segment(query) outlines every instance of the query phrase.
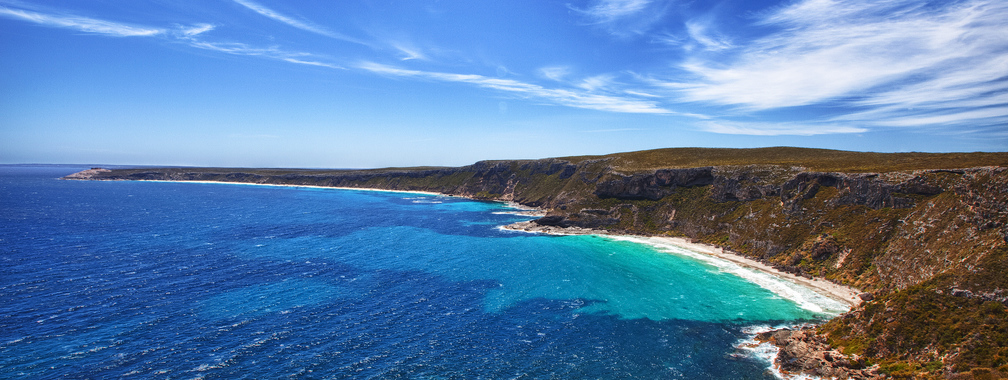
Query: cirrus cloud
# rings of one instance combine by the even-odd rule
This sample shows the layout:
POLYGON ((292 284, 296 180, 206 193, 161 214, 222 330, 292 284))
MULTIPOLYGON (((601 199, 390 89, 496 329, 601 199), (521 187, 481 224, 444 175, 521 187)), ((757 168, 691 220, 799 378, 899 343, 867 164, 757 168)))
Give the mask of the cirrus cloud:
POLYGON ((779 32, 766 36, 745 47, 726 65, 692 59, 681 66, 697 79, 680 90, 685 100, 735 106, 754 111, 816 104, 828 101, 850 99, 849 104, 858 106, 943 107, 948 104, 937 100, 976 102, 981 105, 994 105, 996 101, 984 102, 991 95, 1008 89, 1006 62, 1008 58, 1008 4, 995 1, 972 1, 949 4, 936 9, 913 2, 898 0, 872 2, 809 0, 782 9, 762 20, 761 24, 780 28, 779 32))
POLYGON ((119 37, 154 36, 165 33, 165 29, 142 27, 79 16, 46 14, 20 9, 16 9, 0 6, 0 16, 10 18, 18 19, 52 27, 71 29, 83 32, 119 37))

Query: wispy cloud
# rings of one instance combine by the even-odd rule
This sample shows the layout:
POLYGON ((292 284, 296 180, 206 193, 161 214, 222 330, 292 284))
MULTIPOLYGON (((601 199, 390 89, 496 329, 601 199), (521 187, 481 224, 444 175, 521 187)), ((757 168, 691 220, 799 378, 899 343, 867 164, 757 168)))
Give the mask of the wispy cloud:
POLYGON ((606 129, 588 130, 584 130, 579 132, 586 133, 608 133, 621 132, 642 131, 646 129, 638 128, 617 128, 615 129, 606 129))
POLYGON ((580 13, 592 24, 600 26, 609 31, 613 36, 624 37, 642 34, 650 28, 663 17, 667 3, 650 0, 598 0, 585 9, 570 7, 571 9, 580 13))
MULTIPOLYGON (((834 121, 862 121, 862 125, 901 126, 1003 122, 1008 112, 1004 106, 1008 82, 1008 3, 997 0, 973 0, 929 5, 910 0, 887 0, 868 2, 837 0, 805 0, 780 9, 761 20, 762 26, 779 28, 776 32, 740 49, 740 54, 727 64, 717 64, 695 59, 681 66, 696 77, 696 82, 680 81, 668 85, 689 101, 741 107, 744 111, 757 111, 827 103, 858 111, 834 121)), ((725 133, 759 132, 763 127, 774 133, 782 132, 771 126, 716 125, 709 130, 725 133)), ((843 129, 825 128, 833 133, 844 133, 843 129)), ((817 127, 798 131, 824 130, 817 127)))
POLYGON ((901 127, 956 125, 961 125, 965 121, 975 124, 986 125, 1008 125, 1008 106, 1001 106, 977 109, 964 108, 952 108, 939 111, 921 112, 903 112, 897 113, 891 111, 886 113, 880 112, 859 113, 840 117, 835 120, 853 120, 880 126, 901 127))
POLYGON ((285 61, 291 63, 306 65, 336 69, 345 70, 346 68, 338 65, 329 63, 292 58, 281 58, 285 61))
POLYGON ((566 76, 570 74, 570 68, 566 66, 551 66, 547 67, 543 67, 538 70, 540 75, 545 78, 555 81, 560 81, 564 80, 566 76))
POLYGON ((733 47, 732 43, 724 36, 712 31, 712 22, 704 20, 692 20, 686 23, 686 29, 691 39, 705 48, 705 49, 715 51, 727 49, 733 47))
POLYGON ((203 33, 213 30, 215 26, 211 24, 202 23, 191 26, 185 27, 179 27, 179 32, 186 37, 190 38, 203 33))
POLYGON ((644 97, 655 98, 661 98, 662 96, 644 92, 632 90, 623 90, 624 93, 631 95, 644 97))
POLYGON ((136 26, 110 21, 79 16, 45 13, 8 7, 0 5, 0 17, 12 18, 36 23, 45 26, 69 29, 115 37, 155 37, 183 43, 195 48, 235 55, 254 56, 279 60, 291 63, 336 69, 345 69, 341 66, 327 62, 313 54, 309 53, 288 51, 275 46, 261 47, 239 42, 215 42, 202 39, 202 35, 216 28, 213 24, 201 23, 189 26, 177 26, 172 29, 136 26))
POLYGON ((394 49, 400 52, 400 60, 404 61, 417 59, 422 60, 426 60, 427 58, 421 51, 421 50, 409 44, 401 42, 392 42, 391 45, 394 49))
POLYGON ((343 34, 337 33, 326 28, 307 21, 303 21, 280 13, 276 11, 251 0, 233 0, 234 2, 247 8, 261 15, 288 25, 295 28, 324 36, 345 41, 365 45, 369 45, 358 39, 343 34))
POLYGON ((31 11, 0 6, 0 17, 12 18, 31 22, 47 26, 77 30, 83 32, 119 37, 152 36, 164 33, 165 29, 136 26, 85 17, 64 15, 45 14, 31 11))
POLYGON ((779 136, 783 135, 804 136, 831 134, 858 133, 868 132, 868 128, 856 127, 840 124, 823 124, 777 123, 754 122, 711 121, 698 124, 702 129, 708 132, 723 134, 765 136, 779 136))
POLYGON ((335 69, 346 69, 339 65, 331 63, 323 62, 313 54, 302 52, 296 52, 284 50, 277 47, 261 47, 243 43, 231 42, 214 42, 195 40, 187 40, 189 45, 196 48, 234 55, 251 56, 273 59, 296 64, 305 65, 335 69))
POLYGON ((583 11, 588 15, 599 22, 607 23, 616 21, 628 17, 633 16, 643 11, 651 2, 651 0, 600 0, 596 4, 583 11))
POLYGON ((232 0, 235 2, 259 14, 299 29, 326 36, 333 37, 333 33, 319 26, 292 18, 279 13, 271 9, 249 0, 232 0))
POLYGON ((463 83, 485 88, 537 99, 553 104, 571 107, 622 113, 669 114, 674 112, 658 106, 655 102, 615 96, 595 94, 563 89, 552 89, 533 84, 526 83, 508 79, 494 78, 471 74, 459 74, 411 70, 398 68, 371 62, 365 62, 357 66, 361 69, 378 74, 402 77, 408 77, 456 83, 463 83))
POLYGON ((588 91, 595 91, 602 90, 615 86, 615 77, 611 74, 602 74, 584 78, 581 82, 577 84, 577 86, 588 91))

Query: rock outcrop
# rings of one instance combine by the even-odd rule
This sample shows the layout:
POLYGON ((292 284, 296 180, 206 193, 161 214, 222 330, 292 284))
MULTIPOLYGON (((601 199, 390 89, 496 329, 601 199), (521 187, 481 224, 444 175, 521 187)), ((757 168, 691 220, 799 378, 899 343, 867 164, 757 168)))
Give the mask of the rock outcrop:
POLYGON ((795 330, 789 329, 780 329, 762 333, 757 336, 758 341, 771 343, 778 347, 779 352, 774 364, 784 374, 808 374, 823 378, 844 379, 880 379, 885 378, 879 372, 878 366, 869 366, 864 359, 856 355, 846 355, 827 344, 826 340, 815 332, 812 328, 806 327, 795 330))
POLYGON ((606 156, 535 160, 485 161, 462 167, 359 170, 302 170, 189 168, 89 170, 66 178, 104 180, 191 180, 431 191, 483 200, 510 201, 547 210, 537 225, 647 235, 679 236, 730 249, 790 273, 819 277, 865 290, 860 308, 819 328, 819 337, 810 329, 782 339, 782 354, 796 370, 817 373, 813 367, 836 362, 853 379, 862 363, 882 363, 879 373, 911 373, 941 376, 1008 365, 1008 331, 1008 314, 1005 307, 1008 265, 1008 154, 881 154, 783 148, 747 150, 687 149, 638 152, 606 156), (981 324, 970 324, 941 316, 950 311, 983 319, 981 324), (824 342, 845 347, 845 353, 861 355, 855 359, 823 347, 824 342), (924 326, 948 332, 943 334, 916 334, 924 326), (811 355, 800 355, 802 345, 816 347, 811 355), (914 343, 929 347, 925 352, 914 348, 914 343))

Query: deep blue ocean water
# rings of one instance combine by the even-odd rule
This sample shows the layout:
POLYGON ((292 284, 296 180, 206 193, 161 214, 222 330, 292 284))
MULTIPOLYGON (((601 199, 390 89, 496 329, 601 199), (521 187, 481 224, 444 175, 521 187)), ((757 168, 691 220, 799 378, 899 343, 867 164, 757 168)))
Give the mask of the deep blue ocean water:
POLYGON ((0 167, 0 378, 321 378, 556 379, 611 378, 772 379, 763 359, 739 354, 735 347, 750 326, 816 319, 825 316, 702 261, 638 244, 592 236, 548 236, 501 230, 498 226, 526 219, 505 205, 421 194, 200 183, 62 181, 57 178, 86 167, 0 167))

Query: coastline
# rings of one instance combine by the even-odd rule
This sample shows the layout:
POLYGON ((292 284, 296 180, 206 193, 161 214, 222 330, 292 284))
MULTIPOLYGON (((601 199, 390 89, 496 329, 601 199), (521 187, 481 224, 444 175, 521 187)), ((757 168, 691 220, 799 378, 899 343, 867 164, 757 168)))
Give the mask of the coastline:
MULTIPOLYGON (((804 288, 830 300, 838 302, 844 305, 843 311, 831 310, 831 318, 856 306, 861 302, 859 290, 822 279, 809 279, 781 271, 755 260, 716 246, 694 242, 686 238, 620 234, 607 231, 575 227, 565 228, 539 225, 530 220, 497 227, 511 231, 557 235, 594 235, 615 240, 627 241, 648 245, 661 252, 692 257, 703 256, 721 260, 757 273, 768 275, 804 288), (673 251, 667 247, 673 247, 689 252, 673 251)), ((778 343, 759 340, 763 335, 779 331, 788 331, 801 329, 804 324, 772 326, 752 326, 755 330, 747 331, 752 337, 738 341, 735 348, 745 355, 769 362, 768 370, 776 377, 782 379, 793 379, 814 380, 824 378, 814 375, 815 371, 798 371, 792 372, 784 369, 781 361, 787 342, 778 343)), ((350 190, 384 192, 470 199, 475 199, 467 196, 425 191, 393 190, 377 188, 367 188, 217 181, 164 180, 131 180, 135 181, 249 185, 300 188, 350 190)), ((546 215, 546 209, 521 205, 514 202, 497 200, 480 200, 503 203, 517 211, 505 213, 533 217, 541 217, 546 215)), ((821 355, 823 351, 810 351, 809 355, 821 355)), ((840 353, 836 352, 833 357, 842 357, 840 353)), ((712 264, 711 260, 699 259, 712 264)), ((723 265, 714 264, 723 270, 723 265)))
MULTIPOLYGON (((735 346, 739 354, 768 362, 767 371, 777 378, 784 380, 816 380, 832 378, 879 379, 878 366, 865 367, 863 360, 855 356, 848 357, 814 336, 814 326, 822 322, 772 326, 766 325, 754 325, 746 328, 750 337, 738 341, 735 346)), ((832 318, 857 306, 862 300, 858 289, 841 285, 822 279, 810 279, 784 272, 765 264, 719 247, 693 242, 685 238, 671 237, 655 237, 615 234, 608 231, 573 227, 565 228, 539 225, 530 220, 499 227, 503 229, 520 232, 556 235, 592 235, 649 245, 661 252, 695 258, 705 255, 708 259, 698 258, 720 269, 740 276, 740 271, 731 270, 732 265, 806 289, 826 299, 843 305, 840 310, 832 310, 832 318), (715 261, 722 260, 730 265, 719 264, 715 261)), ((794 294, 785 294, 787 289, 772 289, 763 281, 757 281, 749 276, 743 276, 750 281, 798 304, 803 308, 814 309, 818 306, 809 307, 801 296, 793 298, 794 294)))
POLYGON ((326 189, 353 190, 368 191, 418 194, 449 197, 466 198, 466 197, 427 191, 397 190, 391 190, 375 188, 338 187, 330 186, 300 185, 239 182, 219 181, 172 180, 137 180, 127 179, 124 181, 149 182, 182 183, 222 184, 248 185, 255 186, 267 186, 280 187, 303 188, 326 189))
MULTIPOLYGON (((822 279, 810 279, 781 271, 758 261, 715 246, 693 242, 685 238, 616 234, 608 231, 574 227, 542 226, 529 220, 499 227, 507 230, 556 235, 596 235, 648 245, 659 249, 674 247, 723 260, 747 269, 773 276, 809 289, 832 300, 843 303, 849 309, 860 304, 859 290, 822 279)), ((226 184, 299 188, 352 190, 399 193, 474 199, 464 196, 417 190, 395 190, 372 188, 279 184, 221 181, 163 180, 131 180, 141 182, 194 183, 213 184, 226 184)), ((520 211, 513 214, 532 217, 540 217, 546 215, 546 210, 506 201, 495 201, 504 203, 520 211)))
MULTIPOLYGON (((811 279, 787 273, 755 260, 715 246, 693 242, 685 238, 677 237, 664 237, 618 234, 607 231, 575 227, 542 226, 531 221, 523 221, 500 227, 507 230, 556 235, 595 235, 636 242, 661 249, 666 246, 677 247, 692 252, 724 260, 744 268, 773 276, 809 289, 832 300, 838 301, 851 308, 860 304, 859 290, 822 279, 811 279)), ((464 196, 417 190, 395 190, 372 188, 257 183, 218 181, 164 180, 132 180, 142 182, 194 183, 213 184, 226 184, 301 188, 351 190, 415 194, 472 199, 464 196)), ((532 217, 545 216, 546 210, 505 201, 497 201, 519 210, 514 214, 532 217)))
POLYGON ((678 237, 656 237, 616 234, 602 230, 596 230, 577 227, 566 227, 542 226, 530 221, 515 223, 500 227, 508 230, 555 235, 595 235, 608 237, 619 240, 631 241, 652 246, 658 248, 676 247, 688 251, 727 261, 740 267, 748 269, 784 280, 812 290, 818 294, 843 304, 849 309, 860 304, 861 300, 858 295, 862 293, 858 289, 834 283, 824 279, 811 279, 787 273, 755 260, 715 246, 693 242, 687 239, 678 237))
MULTIPOLYGON (((740 340, 734 345, 739 354, 768 362, 767 371, 777 378, 784 380, 816 380, 832 378, 879 379, 878 366, 864 367, 864 361, 856 356, 848 357, 815 337, 812 328, 820 322, 773 326, 757 325, 746 327, 749 338, 740 340)), ((859 290, 822 279, 810 279, 784 272, 765 264, 719 247, 693 242, 685 238, 671 237, 655 237, 615 234, 608 231, 573 227, 565 228, 539 225, 530 220, 499 227, 511 231, 557 235, 592 235, 649 245, 661 252, 695 258, 706 256, 708 260, 700 259, 719 268, 737 275, 742 274, 728 267, 732 265, 807 289, 829 300, 844 305, 840 310, 832 310, 832 318, 857 306, 861 301, 859 290), (723 260, 731 265, 719 265, 715 260, 723 260)), ((748 280, 781 296, 790 299, 806 309, 816 309, 815 304, 810 308, 800 297, 794 298, 779 289, 772 289, 763 282, 743 275, 748 280)))
MULTIPOLYGON (((376 192, 385 192, 407 194, 418 194, 422 195, 468 199, 478 201, 487 201, 464 196, 417 190, 394 190, 375 188, 342 187, 332 186, 298 185, 239 182, 217 181, 200 181, 178 180, 131 180, 129 181, 148 182, 187 183, 218 184, 228 184, 298 188, 326 189, 349 190, 376 192)), ((515 202, 505 201, 489 201, 503 203, 509 207, 519 210, 512 212, 506 212, 510 214, 532 217, 541 217, 546 215, 546 210, 540 208, 522 205, 515 202)))

